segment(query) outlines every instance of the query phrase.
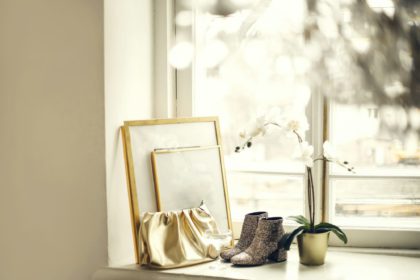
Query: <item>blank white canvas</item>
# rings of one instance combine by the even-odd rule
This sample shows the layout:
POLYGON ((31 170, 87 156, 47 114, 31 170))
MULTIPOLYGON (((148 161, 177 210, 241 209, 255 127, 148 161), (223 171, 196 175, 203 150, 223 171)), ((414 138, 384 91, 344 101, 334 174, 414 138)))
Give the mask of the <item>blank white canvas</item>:
POLYGON ((220 156, 218 147, 209 148, 187 150, 165 153, 155 153, 155 171, 157 175, 162 211, 176 210, 197 207, 202 200, 203 200, 215 219, 220 229, 228 230, 228 219, 222 169, 220 156))

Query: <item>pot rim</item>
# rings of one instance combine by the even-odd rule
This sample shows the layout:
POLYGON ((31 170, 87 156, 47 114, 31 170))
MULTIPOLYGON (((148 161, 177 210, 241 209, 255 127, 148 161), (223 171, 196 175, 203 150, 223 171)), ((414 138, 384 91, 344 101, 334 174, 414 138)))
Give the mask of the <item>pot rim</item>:
POLYGON ((297 236, 304 235, 317 235, 328 234, 332 231, 328 230, 330 231, 321 232, 311 233, 307 232, 303 233, 301 233, 297 236))

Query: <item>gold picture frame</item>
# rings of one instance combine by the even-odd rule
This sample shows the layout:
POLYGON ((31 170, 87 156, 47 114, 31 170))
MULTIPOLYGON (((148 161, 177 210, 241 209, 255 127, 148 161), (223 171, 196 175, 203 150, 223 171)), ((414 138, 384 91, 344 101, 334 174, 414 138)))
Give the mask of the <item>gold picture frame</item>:
MULTIPOLYGON (((127 184, 132 225, 132 231, 136 262, 139 263, 140 257, 139 232, 141 213, 158 211, 156 199, 151 160, 150 161, 151 152, 158 148, 173 148, 197 146, 220 146, 221 153, 223 154, 220 131, 219 122, 217 117, 197 117, 193 118, 155 119, 149 120, 125 121, 121 129, 126 170, 127 184)), ((230 230, 232 228, 229 208, 228 215, 230 230)), ((223 156, 221 156, 221 164, 224 171, 225 169, 223 156)))
POLYGON ((203 147, 192 147, 168 149, 157 149, 151 153, 156 200, 157 206, 159 211, 167 211, 197 207, 200 201, 204 201, 206 206, 219 226, 220 230, 225 231, 231 228, 229 213, 230 210, 225 171, 222 165, 222 159, 223 155, 220 146, 207 146, 203 147))

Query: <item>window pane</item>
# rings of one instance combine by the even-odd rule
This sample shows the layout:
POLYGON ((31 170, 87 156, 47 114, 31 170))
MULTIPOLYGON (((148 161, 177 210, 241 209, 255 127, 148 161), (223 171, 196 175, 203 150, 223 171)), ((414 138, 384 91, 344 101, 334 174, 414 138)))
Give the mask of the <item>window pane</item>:
MULTIPOLYGON (((292 96, 300 96, 309 98, 310 93, 302 78, 304 74, 302 69, 298 82, 292 74, 293 67, 301 69, 305 68, 305 59, 297 55, 289 57, 284 48, 289 49, 284 43, 269 38, 273 34, 266 34, 258 30, 274 20, 278 28, 290 32, 292 27, 296 27, 293 32, 302 32, 298 27, 303 21, 304 0, 298 0, 289 5, 287 9, 277 1, 267 1, 267 9, 254 14, 249 10, 239 11, 224 17, 198 11, 195 21, 195 59, 193 68, 194 116, 219 116, 227 171, 229 176, 228 184, 231 200, 232 219, 241 221, 246 213, 258 210, 270 211, 270 215, 279 215, 283 216, 303 214, 303 181, 304 165, 292 158, 293 152, 297 145, 296 139, 287 137, 274 127, 266 136, 255 139, 251 148, 238 153, 234 152, 236 146, 243 144, 244 140, 239 137, 240 132, 245 129, 261 115, 265 114, 274 107, 292 106, 291 102, 292 96), (265 175, 268 173, 297 174, 291 177, 276 175, 265 175), (271 50, 272 58, 267 55, 268 46, 271 50), (249 28, 251 32, 244 32, 244 27, 249 28)), ((297 43, 293 42, 293 50, 297 43)))
MULTIPOLYGON (((278 28, 291 32, 294 26, 293 32, 300 34, 304 17, 305 1, 299 0, 289 5, 287 9, 278 1, 269 1, 257 11, 243 10, 238 11, 225 17, 198 10, 195 23, 195 58, 193 70, 194 106, 194 114, 198 116, 218 115, 220 119, 225 154, 227 158, 228 168, 232 169, 273 170, 285 172, 305 172, 302 164, 292 159, 292 153, 296 146, 296 139, 288 138, 281 134, 273 127, 271 135, 257 139, 253 148, 240 155, 232 153, 236 146, 240 144, 243 140, 239 138, 239 132, 246 128, 260 116, 266 114, 271 108, 292 106, 292 100, 296 100, 298 95, 307 100, 311 94, 309 88, 305 83, 303 70, 297 74, 292 70, 299 67, 303 68, 308 63, 304 58, 297 55, 292 55, 283 41, 273 40, 273 33, 267 34, 263 31, 268 23, 275 22, 278 28), (278 70, 281 65, 283 70, 279 75, 278 70), (244 32, 245 27, 251 31, 244 32)), ((293 49, 297 47, 298 42, 294 42, 293 49)), ((300 42, 299 47, 304 43, 300 42)))
POLYGON ((332 179, 330 183, 332 194, 332 201, 333 205, 332 214, 332 221, 340 225, 369 227, 400 228, 420 228, 420 179, 389 179, 332 179))
MULTIPOLYGON (((404 120, 405 114, 392 107, 379 109, 374 106, 361 106, 332 104, 330 112, 330 137, 340 154, 342 159, 347 160, 354 166, 358 175, 402 176, 420 176, 420 141, 418 133, 414 133, 406 132, 406 120, 404 120), (391 123, 393 129, 382 129, 380 119, 391 123)), ((331 169, 332 174, 341 174, 347 172, 338 166, 333 165, 331 169)))
POLYGON ((286 217, 292 215, 296 215, 303 214, 303 179, 299 176, 284 176, 247 173, 233 172, 228 173, 229 191, 232 215, 232 220, 237 221, 242 221, 245 214, 255 210, 262 211, 267 211, 272 216, 281 216, 286 217))

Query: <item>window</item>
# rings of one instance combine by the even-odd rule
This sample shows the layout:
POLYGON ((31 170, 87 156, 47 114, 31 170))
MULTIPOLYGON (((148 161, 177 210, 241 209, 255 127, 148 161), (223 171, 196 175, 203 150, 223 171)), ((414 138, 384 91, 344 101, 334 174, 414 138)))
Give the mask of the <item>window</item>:
MULTIPOLYGON (((381 115, 385 119, 387 114, 399 114, 392 108, 386 108, 379 109, 375 106, 356 106, 332 104, 330 114, 330 138, 341 151, 346 151, 346 158, 359 168, 357 173, 349 175, 334 167, 329 171, 329 187, 331 195, 330 208, 330 219, 339 224, 351 226, 399 228, 404 229, 420 229, 420 166, 418 134, 409 135, 408 137, 400 138, 389 131, 381 132, 378 119, 381 115)), ((396 124, 404 125, 400 118, 396 124)))
MULTIPOLYGON (((305 175, 303 165, 292 158, 292 152, 296 145, 295 139, 285 137, 275 131, 254 143, 252 148, 243 153, 234 153, 234 149, 241 141, 238 135, 241 129, 247 126, 252 119, 274 107, 289 107, 290 92, 302 102, 311 97, 305 112, 312 127, 305 137, 315 146, 315 155, 322 154, 322 142, 328 138, 341 152, 341 157, 351 162, 357 169, 357 174, 351 174, 333 165, 316 164, 314 170, 316 186, 318 217, 344 227, 349 234, 351 246, 392 247, 418 247, 420 238, 420 143, 417 133, 405 138, 384 133, 378 118, 387 118, 393 122, 398 113, 396 108, 386 107, 345 105, 326 101, 318 92, 311 91, 309 83, 305 78, 308 62, 299 54, 305 46, 296 38, 302 35, 301 23, 305 20, 304 1, 287 2, 287 10, 283 1, 269 1, 269 5, 260 15, 259 20, 253 19, 254 27, 245 31, 240 28, 250 17, 251 11, 240 11, 225 17, 203 14, 196 10, 183 16, 189 18, 190 24, 179 24, 180 11, 185 9, 181 3, 176 10, 178 38, 186 31, 190 32, 195 50, 191 69, 177 71, 177 116, 219 115, 221 123, 233 221, 241 221, 245 213, 262 209, 284 216, 305 214, 305 175), (280 44, 268 44, 276 53, 275 59, 266 56, 267 41, 263 45, 257 38, 261 35, 258 25, 266 25, 274 27, 268 34, 263 34, 263 39, 279 34, 288 39, 280 44), (230 48, 235 48, 235 54, 227 59, 226 45, 220 40, 220 32, 236 36, 227 36, 230 48), (374 233, 377 238, 366 238, 374 233), (223 60, 223 67, 216 66, 223 60), (274 69, 275 73, 271 73, 268 69, 274 69)), ((392 1, 367 1, 376 10, 393 13, 392 1)))

